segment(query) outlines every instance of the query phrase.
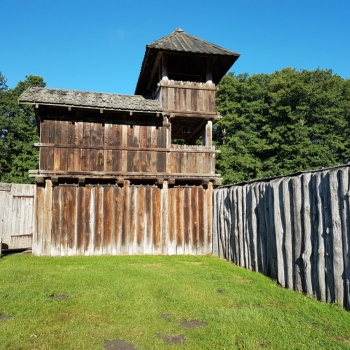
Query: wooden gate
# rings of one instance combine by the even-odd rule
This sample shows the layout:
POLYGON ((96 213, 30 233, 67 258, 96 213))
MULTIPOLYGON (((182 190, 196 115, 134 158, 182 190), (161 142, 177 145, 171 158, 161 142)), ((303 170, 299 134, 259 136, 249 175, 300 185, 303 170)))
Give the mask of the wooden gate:
POLYGON ((32 245, 32 239, 34 231, 34 207, 35 185, 11 184, 0 183, 0 239, 2 243, 2 249, 21 249, 30 248, 32 245))

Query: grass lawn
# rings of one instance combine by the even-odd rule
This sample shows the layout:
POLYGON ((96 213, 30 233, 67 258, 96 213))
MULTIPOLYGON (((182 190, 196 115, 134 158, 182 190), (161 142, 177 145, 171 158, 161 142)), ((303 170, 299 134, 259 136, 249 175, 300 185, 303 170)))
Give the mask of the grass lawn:
POLYGON ((4 256, 0 261, 0 349, 109 349, 107 350, 199 349, 350 349, 350 314, 338 306, 322 303, 295 292, 281 288, 273 281, 259 274, 248 271, 214 257, 125 256, 119 257, 68 257, 62 258, 36 257, 26 254, 4 256))

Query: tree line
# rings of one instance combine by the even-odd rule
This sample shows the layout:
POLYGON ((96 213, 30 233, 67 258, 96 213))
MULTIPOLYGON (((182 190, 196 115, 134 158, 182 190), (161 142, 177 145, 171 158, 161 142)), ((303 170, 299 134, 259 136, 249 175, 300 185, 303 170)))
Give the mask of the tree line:
POLYGON ((37 76, 26 76, 25 80, 19 82, 15 88, 9 89, 7 85, 7 79, 0 71, 0 182, 25 183, 30 183, 34 181, 28 175, 29 170, 38 168, 38 150, 33 144, 39 141, 38 131, 35 116, 32 106, 24 106, 18 104, 18 98, 29 86, 36 87, 45 87, 45 83, 41 77, 37 76))
POLYGON ((285 175, 295 172, 343 164, 350 161, 350 79, 344 79, 329 70, 318 69, 313 71, 286 68, 271 74, 237 75, 230 73, 225 76, 218 86, 217 97, 217 109, 223 117, 214 127, 214 137, 216 145, 221 152, 217 157, 217 169, 222 174, 225 184, 234 183, 273 176, 285 175))
MULTIPOLYGON (((350 161, 350 79, 344 79, 329 70, 318 69, 313 71, 286 68, 271 74, 227 74, 219 84, 216 96, 217 109, 223 117, 214 127, 213 135, 216 146, 221 151, 217 157, 217 169, 222 174, 225 184, 252 180, 266 177, 284 175, 299 171, 344 164, 350 161)), ((33 144, 39 140, 34 112, 31 106, 18 105, 18 97, 29 86, 45 87, 45 81, 39 76, 28 76, 13 89, 8 88, 5 77, 0 71, 0 182, 29 183, 33 181, 28 175, 28 170, 38 168, 38 150, 33 144)))

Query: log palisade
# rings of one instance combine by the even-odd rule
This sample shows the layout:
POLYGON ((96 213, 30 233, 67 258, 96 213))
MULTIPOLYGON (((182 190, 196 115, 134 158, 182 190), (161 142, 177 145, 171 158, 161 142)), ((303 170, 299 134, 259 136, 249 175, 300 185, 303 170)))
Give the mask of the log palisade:
POLYGON ((238 265, 264 274, 276 279, 281 286, 303 292, 309 295, 315 295, 318 299, 329 302, 338 302, 350 311, 350 166, 341 166, 296 175, 264 180, 247 184, 224 187, 215 190, 214 196, 213 239, 213 254, 227 259, 238 265))
POLYGON ((36 178, 35 223, 33 242, 33 252, 38 255, 158 254, 209 254, 212 249, 212 210, 213 188, 221 183, 221 178, 215 171, 215 148, 212 144, 212 125, 221 118, 215 111, 215 86, 240 55, 197 38, 178 29, 169 35, 147 46, 134 96, 42 88, 28 88, 19 98, 20 103, 34 105, 41 141, 36 145, 40 151, 39 169, 30 173, 36 178))

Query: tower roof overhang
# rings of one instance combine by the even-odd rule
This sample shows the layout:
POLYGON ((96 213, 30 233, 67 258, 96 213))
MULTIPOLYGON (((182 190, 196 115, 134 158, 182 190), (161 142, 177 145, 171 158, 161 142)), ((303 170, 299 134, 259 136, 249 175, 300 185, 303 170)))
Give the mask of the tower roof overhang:
POLYGON ((189 74, 207 62, 211 60, 212 78, 213 83, 217 84, 227 72, 238 58, 240 54, 226 49, 193 36, 186 33, 179 28, 170 34, 146 46, 146 50, 135 92, 138 95, 151 96, 159 80, 158 72, 161 66, 161 60, 163 55, 167 55, 168 58, 176 57, 176 64, 172 68, 175 72, 180 70, 183 75, 189 74), (178 58, 182 56, 184 60, 178 58))

